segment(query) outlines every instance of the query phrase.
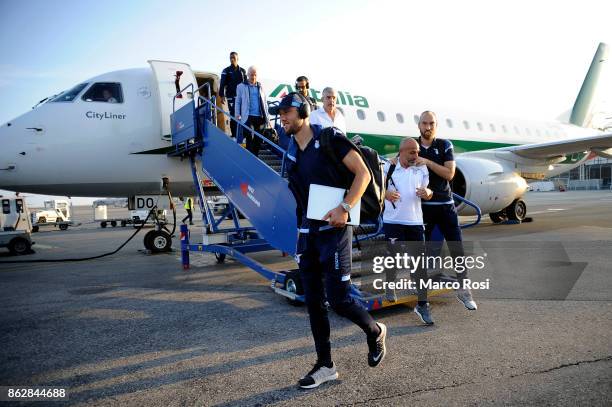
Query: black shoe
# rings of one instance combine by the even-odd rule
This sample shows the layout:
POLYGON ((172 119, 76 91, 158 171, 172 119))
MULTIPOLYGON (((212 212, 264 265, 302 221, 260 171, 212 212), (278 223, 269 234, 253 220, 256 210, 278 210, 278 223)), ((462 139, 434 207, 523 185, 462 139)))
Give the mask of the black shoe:
POLYGON ((339 377, 335 366, 332 362, 332 367, 327 367, 321 363, 317 362, 311 371, 298 382, 300 388, 306 389, 310 389, 315 388, 325 382, 335 380, 339 377))
POLYGON ((434 323, 433 319, 431 318, 430 311, 430 307, 429 303, 424 304, 426 305, 417 305, 414 309, 414 313, 417 314, 423 323, 427 325, 433 325, 434 323))
POLYGON ((374 340, 368 340, 369 353, 368 354, 368 363, 370 367, 375 367, 379 365, 385 357, 386 353, 386 349, 385 342, 386 338, 387 330, 386 326, 382 323, 377 323, 381 331, 377 338, 374 340))

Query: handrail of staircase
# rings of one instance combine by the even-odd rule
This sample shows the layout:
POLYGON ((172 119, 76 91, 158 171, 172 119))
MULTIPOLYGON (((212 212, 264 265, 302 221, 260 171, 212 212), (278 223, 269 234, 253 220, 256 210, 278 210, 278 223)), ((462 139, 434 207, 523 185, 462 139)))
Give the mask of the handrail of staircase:
POLYGON ((461 229, 471 227, 476 225, 480 222, 482 215, 481 209, 476 204, 465 198, 455 193, 453 193, 453 198, 468 205, 475 209, 475 210, 477 214, 477 219, 473 222, 462 225, 461 224, 461 229))
MULTIPOLYGON (((207 82, 198 87, 197 89, 193 90, 194 86, 193 83, 190 83, 183 88, 177 93, 173 96, 173 114, 175 111, 175 101, 177 97, 181 96, 183 92, 189 88, 193 89, 192 90, 192 95, 204 88, 207 88, 207 91, 208 99, 212 99, 212 90, 209 82, 207 82)), ((198 100, 202 97, 200 96, 199 95, 198 100)))
MULTIPOLYGON (((247 126, 236 119, 236 118, 217 106, 210 100, 204 97, 200 96, 197 100, 203 100, 207 104, 212 106, 216 110, 222 113, 230 118, 230 120, 233 120, 239 125, 243 128, 254 134, 276 150, 283 155, 283 162, 287 151, 283 149, 279 146, 259 133, 253 131, 247 126)), ((197 109, 201 109, 200 105, 197 109)))
POLYGON ((191 88, 191 92, 193 96, 194 93, 193 88, 194 90, 194 85, 191 83, 190 83, 173 96, 173 115, 175 112, 175 104, 176 98, 180 96, 182 99, 182 94, 186 89, 191 88))

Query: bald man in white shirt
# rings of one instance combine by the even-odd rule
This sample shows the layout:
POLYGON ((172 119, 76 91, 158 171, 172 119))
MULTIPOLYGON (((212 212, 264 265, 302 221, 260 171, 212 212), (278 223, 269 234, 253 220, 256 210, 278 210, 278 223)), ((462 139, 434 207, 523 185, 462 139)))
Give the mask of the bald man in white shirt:
MULTIPOLYGON (((428 188, 429 180, 429 173, 426 165, 417 165, 420 147, 416 140, 408 137, 400 142, 399 156, 390 163, 386 164, 384 170, 387 186, 385 206, 383 214, 383 229, 391 250, 400 252, 404 251, 413 256, 419 256, 424 252, 425 232, 421 202, 432 198, 433 194, 432 190, 428 188)), ((427 299, 427 291, 419 288, 421 281, 427 278, 427 272, 424 268, 420 267, 412 272, 416 279, 418 298, 418 304, 414 311, 425 324, 429 325, 433 324, 430 314, 427 299)), ((396 280, 396 270, 388 269, 386 276, 388 282, 396 280)), ((388 301, 397 301, 394 289, 388 289, 386 292, 388 301)))
POLYGON ((341 111, 336 107, 337 99, 337 93, 332 87, 326 87, 322 92, 323 109, 318 109, 311 112, 310 117, 310 123, 320 125, 324 128, 331 127, 336 127, 343 133, 346 135, 347 129, 345 119, 341 111))

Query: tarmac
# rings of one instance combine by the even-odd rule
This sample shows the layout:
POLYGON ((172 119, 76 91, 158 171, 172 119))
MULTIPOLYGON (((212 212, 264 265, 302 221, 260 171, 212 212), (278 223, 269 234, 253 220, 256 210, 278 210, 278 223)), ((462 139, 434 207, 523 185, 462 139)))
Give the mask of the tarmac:
MULTIPOLYGON (((313 366, 315 356, 305 307, 294 307, 270 290, 268 280, 231 259, 219 265, 212 254, 192 254, 192 269, 183 272, 178 251, 151 256, 142 250, 142 231, 116 255, 84 262, 0 264, 0 386, 53 386, 67 389, 68 400, 39 402, 33 405, 157 406, 334 405, 460 406, 469 405, 612 405, 612 192, 529 192, 525 197, 533 222, 513 225, 494 225, 486 217, 479 226, 464 230, 464 240, 475 241, 493 257, 510 264, 510 272, 495 268, 486 275, 491 281, 491 291, 474 291, 478 311, 467 311, 450 292, 430 299, 435 326, 424 326, 409 306, 402 305, 373 312, 374 317, 388 326, 387 357, 377 369, 368 368, 366 338, 359 328, 332 313, 332 353, 340 375, 338 380, 307 391, 296 388, 297 380, 313 366), (553 261, 541 262, 542 272, 527 271, 525 264, 544 252, 557 254, 553 261), (568 284, 558 287, 556 269, 568 284)), ((83 224, 65 231, 49 228, 33 235, 35 255, 12 257, 1 250, 0 261, 90 257, 114 250, 136 230, 131 227, 102 229, 93 220, 93 208, 75 208, 74 220, 83 224)), ((254 254, 256 259, 278 270, 292 267, 292 260, 276 252, 254 254)), ((118 217, 128 213, 126 209, 112 209, 118 217)))

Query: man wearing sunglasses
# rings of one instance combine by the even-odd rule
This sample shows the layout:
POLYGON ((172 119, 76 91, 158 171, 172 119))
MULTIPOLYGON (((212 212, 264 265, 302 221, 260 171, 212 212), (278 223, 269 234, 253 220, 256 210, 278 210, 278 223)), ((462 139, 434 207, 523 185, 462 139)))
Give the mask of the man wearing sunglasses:
POLYGON ((298 93, 302 94, 306 99, 309 103, 311 112, 317 109, 318 107, 315 99, 309 95, 309 81, 307 77, 302 75, 297 78, 295 82, 295 87, 298 93))

